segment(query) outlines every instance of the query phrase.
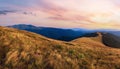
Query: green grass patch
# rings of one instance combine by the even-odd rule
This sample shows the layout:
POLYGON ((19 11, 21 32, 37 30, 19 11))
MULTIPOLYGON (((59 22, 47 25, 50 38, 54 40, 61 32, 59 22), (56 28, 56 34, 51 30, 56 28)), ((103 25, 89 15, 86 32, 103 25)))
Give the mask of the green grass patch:
POLYGON ((59 45, 56 45, 55 48, 61 50, 63 50, 63 46, 59 45))
POLYGON ((80 59, 85 58, 85 55, 83 53, 79 53, 77 57, 80 59))
POLYGON ((70 50, 67 52, 71 55, 75 54, 75 50, 70 50))

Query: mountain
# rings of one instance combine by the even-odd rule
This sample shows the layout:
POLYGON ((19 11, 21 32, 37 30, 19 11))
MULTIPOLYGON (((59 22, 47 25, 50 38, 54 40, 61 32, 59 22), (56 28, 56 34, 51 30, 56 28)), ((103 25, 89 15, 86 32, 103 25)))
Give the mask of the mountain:
POLYGON ((101 35, 94 37, 84 37, 76 39, 70 42, 61 41, 48 38, 41 35, 30 32, 27 32, 27 31, 10 28, 4 27, 0 27, 0 69, 120 69, 120 49, 114 48, 109 47, 105 45, 100 41, 101 39, 101 35))
POLYGON ((77 29, 65 29, 57 28, 43 27, 37 27, 32 25, 18 24, 20 25, 7 26, 9 27, 16 28, 22 30, 24 30, 32 32, 45 36, 49 38, 60 40, 66 41, 70 41, 79 37, 87 33, 93 32, 94 31, 90 31, 83 29, 75 30, 77 29))

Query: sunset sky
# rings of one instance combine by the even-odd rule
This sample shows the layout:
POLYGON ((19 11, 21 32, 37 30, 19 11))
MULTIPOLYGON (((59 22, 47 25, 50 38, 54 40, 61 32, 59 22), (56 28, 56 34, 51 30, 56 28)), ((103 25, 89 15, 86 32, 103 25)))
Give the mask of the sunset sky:
POLYGON ((8 25, 21 24, 31 24, 37 26, 58 27, 61 28, 80 28, 97 29, 119 29, 120 31, 120 0, 0 0, 0 25, 4 26, 8 25))

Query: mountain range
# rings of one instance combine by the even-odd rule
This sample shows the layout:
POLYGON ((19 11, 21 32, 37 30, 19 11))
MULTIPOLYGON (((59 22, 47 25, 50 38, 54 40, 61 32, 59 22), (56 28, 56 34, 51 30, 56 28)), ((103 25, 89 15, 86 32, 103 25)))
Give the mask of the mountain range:
POLYGON ((20 25, 7 26, 9 27, 16 28, 22 30, 24 30, 36 33, 44 36, 50 38, 60 40, 66 41, 70 41, 79 37, 89 32, 92 32, 84 29, 74 30, 76 29, 66 29, 58 28, 44 27, 37 27, 32 25, 18 24, 20 25))
MULTIPOLYGON (((81 37, 68 42, 69 41, 62 41, 49 38, 42 36, 42 35, 31 32, 26 31, 24 30, 20 30, 12 28, 4 27, 0 27, 0 69, 120 69, 120 49, 118 48, 113 48, 114 46, 105 45, 105 44, 106 43, 110 44, 110 43, 112 44, 111 40, 115 40, 114 39, 117 41, 119 41, 118 37, 115 36, 115 35, 107 33, 95 32, 97 33, 88 33, 83 36, 85 37, 81 37), (104 40, 105 43, 102 42, 104 40)), ((62 32, 61 34, 63 34, 62 32)), ((114 45, 114 41, 113 42, 114 45)))
POLYGON ((9 27, 16 28, 22 30, 24 30, 36 33, 44 36, 50 38, 60 40, 66 41, 70 41, 77 38, 82 37, 86 34, 98 32, 104 32, 111 33, 112 34, 120 37, 120 31, 114 31, 107 29, 109 30, 102 30, 104 29, 96 30, 91 30, 79 28, 71 28, 67 29, 59 28, 43 27, 37 27, 33 25, 19 24, 18 25, 6 26, 9 27))

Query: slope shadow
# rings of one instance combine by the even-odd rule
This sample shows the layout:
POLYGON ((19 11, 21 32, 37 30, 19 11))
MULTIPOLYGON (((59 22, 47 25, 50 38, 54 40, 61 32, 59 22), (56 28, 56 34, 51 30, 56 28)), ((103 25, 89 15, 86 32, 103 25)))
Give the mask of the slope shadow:
POLYGON ((109 33, 102 33, 102 42, 106 45, 110 47, 116 48, 120 48, 120 37, 114 35, 109 33))

